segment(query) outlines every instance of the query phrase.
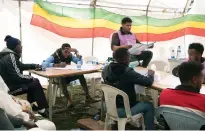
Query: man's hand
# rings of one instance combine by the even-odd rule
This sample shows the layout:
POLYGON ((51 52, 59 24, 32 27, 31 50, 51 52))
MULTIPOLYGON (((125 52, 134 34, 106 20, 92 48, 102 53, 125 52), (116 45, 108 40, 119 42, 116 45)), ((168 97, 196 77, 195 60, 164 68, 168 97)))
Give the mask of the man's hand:
POLYGON ((150 76, 154 76, 155 72, 155 71, 149 69, 148 72, 149 77, 150 76))
POLYGON ((36 127, 38 126, 34 123, 24 121, 23 124, 27 129, 31 129, 36 127))
POLYGON ((149 49, 154 48, 154 43, 153 45, 149 47, 149 49))
POLYGON ((132 48, 132 45, 125 45, 125 48, 129 49, 132 48))
POLYGON ((25 109, 24 108, 23 112, 28 113, 30 117, 31 120, 35 120, 36 119, 35 115, 32 111, 25 109))
POLYGON ((64 62, 62 62, 58 64, 54 64, 54 67, 65 67, 67 64, 64 62))
POLYGON ((79 52, 74 53, 77 55, 75 56, 81 59, 82 57, 79 53, 79 52))

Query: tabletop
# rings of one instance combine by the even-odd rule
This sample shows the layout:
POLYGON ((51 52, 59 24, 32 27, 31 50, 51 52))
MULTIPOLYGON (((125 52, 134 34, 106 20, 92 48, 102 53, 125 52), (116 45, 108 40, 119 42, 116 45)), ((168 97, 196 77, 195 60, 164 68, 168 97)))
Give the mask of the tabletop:
MULTIPOLYGON (((154 89, 161 91, 164 89, 170 88, 174 89, 177 86, 181 84, 179 78, 169 73, 161 71, 156 71, 155 74, 155 79, 153 84, 152 87, 154 89)), ((138 67, 137 66, 135 70, 137 71, 141 71, 146 72, 149 70, 146 68, 138 67)), ((205 84, 202 84, 202 87, 200 91, 201 94, 205 94, 205 84)))
POLYGON ((83 70, 73 69, 68 69, 52 68, 46 68, 46 71, 41 71, 29 70, 29 73, 35 74, 46 78, 50 78, 63 77, 77 75, 79 75, 93 73, 98 72, 101 68, 102 66, 101 65, 97 65, 96 67, 95 65, 95 68, 83 70))

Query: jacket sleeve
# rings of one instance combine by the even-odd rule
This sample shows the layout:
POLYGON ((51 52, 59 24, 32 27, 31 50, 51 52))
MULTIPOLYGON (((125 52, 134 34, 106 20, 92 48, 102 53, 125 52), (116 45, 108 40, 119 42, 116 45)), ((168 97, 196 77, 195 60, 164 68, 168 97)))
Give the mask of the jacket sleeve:
POLYGON ((19 67, 21 71, 28 70, 36 69, 40 67, 38 64, 24 64, 20 62, 19 63, 19 67))
POLYGON ((42 68, 51 67, 53 67, 54 63, 54 57, 53 56, 49 56, 47 59, 42 62, 42 68))
POLYGON ((178 73, 179 67, 178 65, 177 67, 176 67, 172 70, 172 74, 177 77, 179 77, 178 73))
POLYGON ((76 65, 78 61, 81 61, 81 58, 75 57, 77 56, 72 55, 72 63, 73 61, 76 65))
POLYGON ((14 54, 10 54, 9 58, 7 62, 8 64, 7 63, 8 68, 7 66, 8 71, 7 72, 10 78, 15 81, 21 83, 31 82, 33 79, 33 77, 28 75, 23 75, 20 71, 19 67, 17 66, 16 57, 15 58, 14 54))
POLYGON ((0 110, 0 130, 14 130, 14 127, 12 123, 5 112, 1 107, 0 110))
POLYGON ((21 128, 19 127, 23 126, 23 119, 12 116, 8 114, 7 115, 10 121, 13 125, 15 128, 21 128))
POLYGON ((154 77, 152 76, 145 76, 138 73, 133 70, 131 70, 128 74, 129 80, 127 80, 131 83, 136 84, 143 86, 151 86, 152 85, 154 81, 154 77))

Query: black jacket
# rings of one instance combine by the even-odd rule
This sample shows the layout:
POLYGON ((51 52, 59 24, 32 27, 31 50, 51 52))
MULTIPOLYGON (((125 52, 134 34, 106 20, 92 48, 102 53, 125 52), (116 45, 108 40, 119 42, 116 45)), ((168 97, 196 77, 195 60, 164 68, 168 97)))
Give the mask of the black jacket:
MULTIPOLYGON (((132 107, 133 106, 137 103, 136 101, 136 97, 135 88, 134 90, 135 84, 136 84, 144 86, 151 86, 154 80, 154 77, 152 76, 144 76, 138 73, 131 68, 123 64, 115 63, 114 62, 104 68, 102 74, 105 84, 107 84, 117 88, 125 92, 129 97, 130 106, 132 107)), ((119 108, 124 106, 122 97, 118 96, 116 100, 118 109, 119 108)))
POLYGON ((11 50, 7 48, 4 48, 0 53, 0 74, 2 77, 4 81, 7 85, 9 87, 10 91, 13 91, 12 86, 16 86, 21 84, 25 84, 31 82, 32 82, 33 79, 34 78, 28 75, 23 75, 23 72, 24 70, 35 69, 39 67, 39 65, 33 64, 24 64, 19 61, 19 57, 20 58, 16 53, 11 50))

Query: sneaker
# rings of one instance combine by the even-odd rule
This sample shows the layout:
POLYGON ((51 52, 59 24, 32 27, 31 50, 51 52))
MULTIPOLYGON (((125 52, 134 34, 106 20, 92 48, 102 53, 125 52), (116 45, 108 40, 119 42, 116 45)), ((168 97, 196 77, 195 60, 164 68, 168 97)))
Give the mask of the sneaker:
POLYGON ((43 117, 45 118, 49 118, 49 114, 48 110, 45 110, 43 113, 39 112, 37 113, 39 114, 43 117))

